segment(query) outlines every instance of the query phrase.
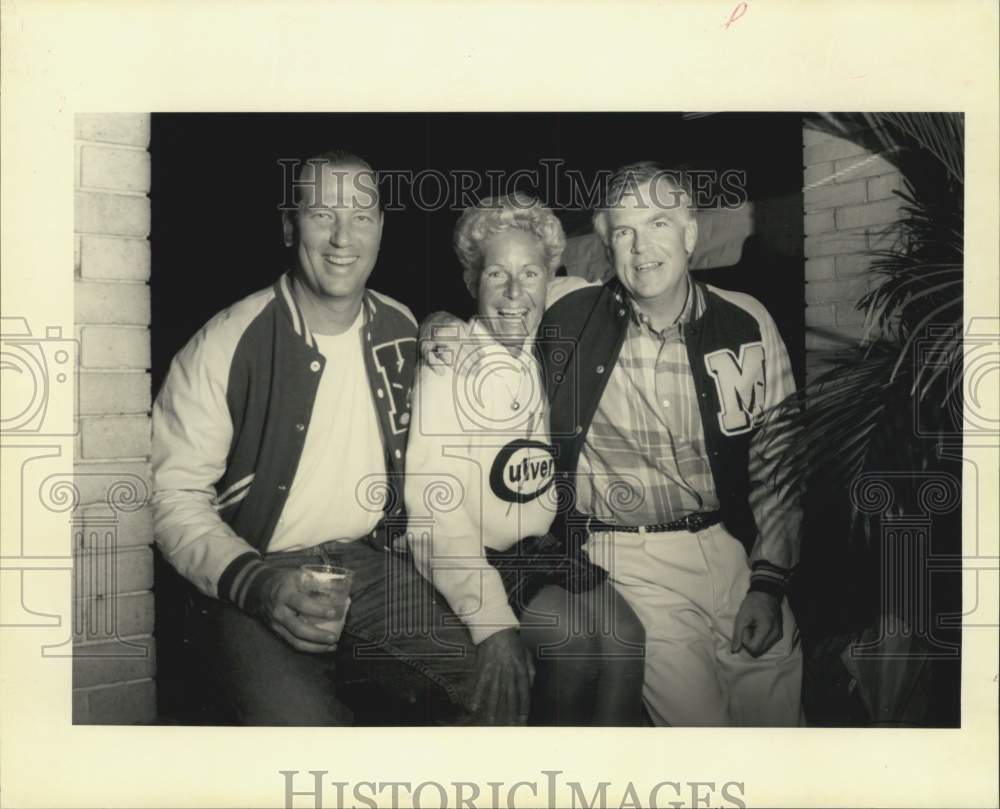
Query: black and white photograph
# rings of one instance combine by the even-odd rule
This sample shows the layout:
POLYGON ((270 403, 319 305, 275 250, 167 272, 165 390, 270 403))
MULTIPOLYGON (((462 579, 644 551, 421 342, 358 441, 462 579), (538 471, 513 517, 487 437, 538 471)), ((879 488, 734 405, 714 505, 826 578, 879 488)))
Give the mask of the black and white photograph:
MULTIPOLYGON (((997 78, 967 71, 989 62, 996 45, 955 55, 954 76, 900 86, 901 66, 914 64, 901 43, 939 42, 938 3, 914 18, 884 61, 858 56, 890 15, 881 8, 849 44, 813 28, 826 12, 783 18, 755 3, 720 4, 712 16, 692 7, 640 16, 695 25, 695 36, 719 44, 718 65, 707 68, 667 49, 635 57, 589 47, 628 27, 622 19, 564 52, 509 66, 499 32, 524 31, 528 21, 476 10, 436 35, 496 27, 486 52, 444 36, 447 61, 412 60, 402 11, 367 45, 342 40, 375 16, 349 3, 331 32, 347 52, 367 58, 316 60, 322 33, 292 10, 269 32, 263 8, 248 12, 245 29, 268 42, 268 57, 247 38, 202 74, 160 44, 135 77, 173 64, 155 86, 177 89, 146 94, 109 69, 111 50, 85 69, 58 109, 7 120, 4 147, 4 305, 2 338, 4 770, 36 773, 33 785, 18 776, 10 805, 488 806, 996 805, 998 578, 995 486, 1000 319, 997 317, 997 78), (712 85, 712 77, 738 83, 740 67, 797 91, 712 85), (754 51, 751 36, 802 31, 783 53, 754 51), (39 219, 42 178, 60 177, 49 216, 39 219), (130 94, 111 104, 87 71, 130 94), (28 136, 27 122, 55 115, 59 126, 28 136), (639 81, 638 95, 615 101, 623 82, 639 81)), ((178 26, 182 51, 212 53, 193 20, 150 9, 138 19, 178 26)), ((5 57, 7 109, 34 110, 5 57)), ((37 9, 21 15, 23 44, 45 41, 37 9)), ((985 6, 972 3, 954 24, 965 31, 985 6)))
POLYGON ((408 724, 946 727, 958 725, 961 631, 945 620, 961 611, 961 572, 933 564, 960 552, 961 463, 939 450, 961 448, 961 389, 963 119, 955 114, 684 113, 540 114, 154 115, 150 116, 152 475, 157 721, 277 725, 408 724), (208 205, 192 219, 189 190, 203 179, 208 205))

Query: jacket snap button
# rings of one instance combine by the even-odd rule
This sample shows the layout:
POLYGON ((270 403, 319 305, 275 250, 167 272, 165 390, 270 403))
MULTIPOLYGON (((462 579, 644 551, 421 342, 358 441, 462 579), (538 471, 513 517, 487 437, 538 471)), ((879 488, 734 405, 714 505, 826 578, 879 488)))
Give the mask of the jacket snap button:
POLYGON ((321 367, 321 363, 317 360, 313 360, 310 364, 310 370, 313 372, 318 372, 321 367))
POLYGON ((404 425, 408 424, 410 420, 410 414, 406 412, 400 415, 400 423, 404 425))
POLYGON ((397 459, 400 459, 402 456, 401 450, 397 449, 396 449, 394 454, 397 459))
POLYGON ((302 433, 305 429, 305 425, 302 423, 297 423, 295 426, 296 431, 302 433))
POLYGON ((378 398, 380 398, 380 399, 384 397, 384 393, 382 389, 377 389, 376 393, 377 393, 378 398))
POLYGON ((598 365, 596 369, 596 373, 601 374, 603 374, 606 368, 602 365, 598 365))

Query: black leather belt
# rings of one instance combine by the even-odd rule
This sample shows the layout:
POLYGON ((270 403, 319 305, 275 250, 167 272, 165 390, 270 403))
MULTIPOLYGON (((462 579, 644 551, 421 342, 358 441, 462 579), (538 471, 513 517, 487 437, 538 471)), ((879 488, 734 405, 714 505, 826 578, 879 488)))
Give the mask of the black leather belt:
POLYGON ((698 532, 718 523, 723 519, 720 511, 704 513, 695 513, 667 523, 635 526, 631 525, 616 525, 604 522, 592 516, 574 512, 571 517, 571 521, 577 524, 582 524, 589 533, 605 531, 615 531, 633 533, 650 533, 679 531, 698 532))

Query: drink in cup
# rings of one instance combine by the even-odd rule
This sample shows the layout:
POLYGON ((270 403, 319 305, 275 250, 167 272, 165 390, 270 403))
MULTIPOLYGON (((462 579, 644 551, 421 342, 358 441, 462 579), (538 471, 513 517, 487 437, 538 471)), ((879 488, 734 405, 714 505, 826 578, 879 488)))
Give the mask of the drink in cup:
POLYGON ((339 637, 342 631, 350 601, 349 594, 354 573, 349 569, 331 565, 313 564, 300 567, 302 578, 302 589, 311 597, 324 601, 335 613, 334 617, 327 619, 310 619, 315 626, 334 633, 339 637))

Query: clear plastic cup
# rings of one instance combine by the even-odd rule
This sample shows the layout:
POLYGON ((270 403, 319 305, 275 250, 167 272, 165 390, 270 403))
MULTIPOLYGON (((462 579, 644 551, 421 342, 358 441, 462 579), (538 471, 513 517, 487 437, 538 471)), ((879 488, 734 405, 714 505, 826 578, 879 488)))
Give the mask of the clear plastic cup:
POLYGON ((302 589, 310 596, 325 601, 335 613, 334 617, 327 619, 309 619, 316 627, 335 633, 339 639, 351 601, 349 595, 354 574, 352 570, 332 565, 320 564, 301 565, 302 589))

